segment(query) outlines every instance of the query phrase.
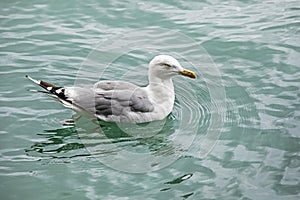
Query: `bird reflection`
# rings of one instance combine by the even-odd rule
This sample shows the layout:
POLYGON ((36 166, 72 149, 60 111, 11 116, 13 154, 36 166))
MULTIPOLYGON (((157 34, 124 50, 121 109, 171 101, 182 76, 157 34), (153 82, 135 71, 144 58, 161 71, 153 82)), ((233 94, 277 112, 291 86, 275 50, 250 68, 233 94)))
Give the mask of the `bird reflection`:
POLYGON ((81 118, 73 124, 50 130, 46 130, 38 135, 42 137, 42 140, 34 143, 30 148, 26 149, 27 153, 33 156, 37 154, 43 157, 47 156, 57 158, 68 158, 80 156, 109 156, 119 151, 124 149, 138 153, 149 152, 154 155, 169 155, 175 153, 176 149, 169 138, 175 131, 174 123, 176 123, 175 117, 171 115, 163 121, 150 124, 148 123, 136 125, 110 123, 88 118, 81 118), (147 137, 147 132, 152 132, 147 137), (157 133, 154 132, 158 129, 157 133))

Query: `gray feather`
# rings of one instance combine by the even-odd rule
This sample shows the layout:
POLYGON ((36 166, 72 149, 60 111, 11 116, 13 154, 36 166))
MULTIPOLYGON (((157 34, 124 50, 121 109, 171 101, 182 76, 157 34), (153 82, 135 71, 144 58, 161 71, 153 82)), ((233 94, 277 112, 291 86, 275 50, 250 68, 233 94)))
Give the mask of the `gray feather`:
POLYGON ((70 100, 71 98, 73 103, 90 112, 90 113, 106 117, 110 115, 119 116, 126 116, 132 112, 138 113, 139 112, 150 112, 154 110, 154 107, 148 98, 146 92, 137 86, 133 84, 127 82, 119 81, 100 81, 95 84, 93 88, 78 88, 74 87, 66 89, 72 89, 76 95, 71 95, 72 94, 70 91, 70 100))

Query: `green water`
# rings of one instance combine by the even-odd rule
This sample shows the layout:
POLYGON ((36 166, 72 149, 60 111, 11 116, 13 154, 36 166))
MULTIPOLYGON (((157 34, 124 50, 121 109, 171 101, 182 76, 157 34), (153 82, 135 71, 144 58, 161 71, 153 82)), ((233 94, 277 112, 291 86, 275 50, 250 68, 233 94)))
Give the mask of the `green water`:
POLYGON ((300 4, 298 0, 246 1, 137 1, 28 1, 0 1, 1 36, 0 41, 0 103, 1 107, 0 136, 0 199, 185 199, 299 199, 300 195, 300 89, 300 4), (138 72, 146 72, 146 63, 155 55, 161 52, 172 54, 187 68, 197 70, 199 78, 195 81, 179 78, 175 78, 177 95, 174 110, 164 123, 161 132, 152 136, 146 136, 152 131, 145 125, 132 129, 144 133, 138 136, 127 135, 115 124, 100 122, 96 123, 84 118, 75 125, 63 126, 58 122, 73 116, 74 112, 65 108, 45 95, 27 90, 36 88, 23 77, 27 74, 61 85, 73 85, 77 83, 92 83, 100 76, 91 69, 99 69, 105 78, 127 80, 144 86, 147 80, 138 73, 126 73, 134 66, 140 66, 138 72), (136 157, 116 156, 122 150, 149 156, 147 161, 136 157), (120 46, 129 52, 121 54, 108 69, 105 64, 114 55, 120 55, 114 48, 120 46), (103 55, 99 49, 106 40, 107 53, 103 55), (138 46, 142 47, 135 50, 129 48, 138 46), (99 63, 90 65, 88 61, 99 63), (109 38, 115 38, 116 44, 109 38), (178 34, 185 39, 178 39, 178 34))

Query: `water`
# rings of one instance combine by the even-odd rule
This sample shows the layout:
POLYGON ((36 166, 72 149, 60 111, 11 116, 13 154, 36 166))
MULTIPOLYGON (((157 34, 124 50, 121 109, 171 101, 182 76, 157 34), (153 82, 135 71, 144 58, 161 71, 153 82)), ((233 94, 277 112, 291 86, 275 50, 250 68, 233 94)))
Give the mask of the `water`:
POLYGON ((300 5, 297 0, 279 1, 179 1, 175 3, 166 1, 137 2, 119 1, 100 2, 90 1, 22 1, 18 2, 4 1, 0 2, 1 16, 1 40, 0 44, 1 64, 1 106, 0 187, 2 199, 127 199, 224 199, 298 199, 300 195, 300 143, 299 125, 300 117, 299 89, 300 37, 300 5), (174 111, 164 122, 162 131, 152 136, 124 134, 117 125, 100 122, 101 128, 86 118, 75 126, 61 126, 58 121, 72 117, 74 113, 41 94, 27 91, 34 88, 30 82, 23 77, 27 74, 53 82, 58 85, 71 85, 91 82, 100 75, 89 73, 88 60, 100 63, 92 66, 103 69, 109 58, 121 52, 114 51, 95 58, 97 45, 102 42, 108 45, 112 37, 122 41, 122 34, 132 46, 149 44, 152 48, 140 49, 122 54, 104 73, 106 78, 123 79, 145 85, 147 81, 139 74, 129 74, 125 72, 133 66, 145 71, 144 64, 154 55, 161 51, 174 54, 186 67, 197 69, 199 77, 195 82, 181 78, 175 78, 177 93, 174 111), (123 150, 138 153, 163 159, 147 163, 147 172, 135 173, 122 166, 136 167, 143 166, 140 160, 133 158, 127 159, 118 153, 123 150), (169 32, 160 33, 164 29, 190 38, 189 42, 183 42, 169 32), (143 37, 129 37, 133 32, 144 33, 143 37), (157 38, 162 35, 157 43, 149 43, 148 38, 157 38), (117 165, 109 166, 116 161, 123 161, 117 165), (184 91, 188 86, 191 92, 184 91))

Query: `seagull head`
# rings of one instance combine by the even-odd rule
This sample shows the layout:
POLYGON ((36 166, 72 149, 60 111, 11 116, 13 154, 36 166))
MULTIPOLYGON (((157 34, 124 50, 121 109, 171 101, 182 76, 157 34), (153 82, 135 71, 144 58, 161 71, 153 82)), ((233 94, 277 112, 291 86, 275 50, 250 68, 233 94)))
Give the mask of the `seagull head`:
POLYGON ((197 77, 196 76, 195 72, 188 70, 183 68, 180 64, 174 57, 167 55, 159 55, 157 56, 156 56, 150 61, 149 66, 149 72, 150 76, 154 76, 163 79, 167 79, 171 78, 176 75, 180 75, 187 76, 187 77, 195 79, 197 77))

